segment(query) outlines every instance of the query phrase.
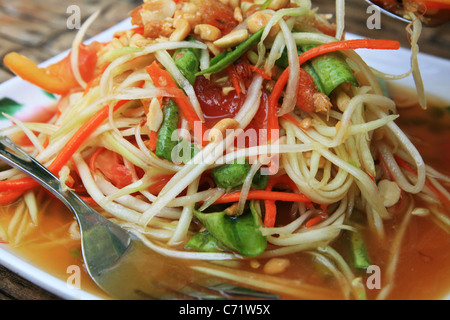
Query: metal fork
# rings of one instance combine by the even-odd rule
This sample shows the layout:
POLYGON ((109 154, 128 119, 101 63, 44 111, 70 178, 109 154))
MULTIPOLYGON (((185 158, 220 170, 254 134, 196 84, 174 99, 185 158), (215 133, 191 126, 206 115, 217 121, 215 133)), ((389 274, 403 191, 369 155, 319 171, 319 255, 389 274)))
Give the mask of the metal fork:
POLYGON ((98 213, 76 194, 69 190, 63 191, 59 180, 43 165, 20 148, 9 138, 2 136, 0 140, 0 160, 22 171, 31 177, 57 197, 71 210, 78 222, 81 235, 81 242, 83 257, 88 273, 96 284, 114 299, 131 300, 156 299, 170 300, 175 299, 243 299, 247 298, 260 299, 278 299, 277 295, 225 283, 219 280, 196 271, 175 259, 163 256, 151 250, 135 235, 118 226, 98 213))

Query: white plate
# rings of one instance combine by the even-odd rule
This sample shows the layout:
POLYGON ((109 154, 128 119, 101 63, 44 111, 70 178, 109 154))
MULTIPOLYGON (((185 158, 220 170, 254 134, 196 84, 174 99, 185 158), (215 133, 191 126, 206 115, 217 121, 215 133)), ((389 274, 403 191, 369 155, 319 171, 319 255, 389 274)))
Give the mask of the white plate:
MULTIPOLYGON (((81 299, 88 300, 101 298, 81 290, 74 290, 63 281, 41 270, 30 261, 16 254, 4 245, 0 245, 0 263, 24 278, 53 293, 65 299, 76 300, 81 299)), ((53 103, 54 99, 46 94, 40 89, 16 77, 0 85, 0 99, 7 97, 23 105, 21 109, 15 116, 24 121, 37 112, 41 112, 48 105, 53 103)), ((419 61, 425 86, 427 92, 441 99, 449 101, 448 93, 450 82, 449 76, 450 72, 450 61, 425 54, 420 54, 419 61)), ((369 50, 356 50, 369 65, 381 71, 393 74, 403 74, 409 70, 410 51, 405 48, 394 52, 369 50)), ((129 18, 90 40, 103 42, 110 40, 116 31, 129 29, 131 26, 129 18)), ((67 55, 67 51, 41 64, 45 66, 59 60, 67 55)), ((409 87, 415 87, 411 76, 402 80, 396 82, 409 87)), ((0 127, 10 125, 8 121, 0 119, 0 127)), ((347 39, 359 37, 355 35, 347 34, 347 39)))

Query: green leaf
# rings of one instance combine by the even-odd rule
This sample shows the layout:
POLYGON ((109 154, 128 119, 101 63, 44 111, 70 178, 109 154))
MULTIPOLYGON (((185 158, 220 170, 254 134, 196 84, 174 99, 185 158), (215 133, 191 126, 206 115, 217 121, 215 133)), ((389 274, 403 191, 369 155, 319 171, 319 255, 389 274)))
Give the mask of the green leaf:
POLYGON ((251 212, 246 212, 242 215, 237 217, 232 216, 228 216, 225 212, 205 213, 195 210, 194 213, 195 217, 199 220, 212 236, 229 248, 238 252, 244 256, 254 257, 263 253, 267 246, 267 241, 259 229, 251 212))
POLYGON ((53 99, 56 100, 57 98, 54 94, 49 92, 45 90, 42 90, 47 97, 48 95, 48 97, 53 99))
POLYGON ((7 119, 2 115, 4 113, 9 115, 13 115, 23 107, 23 105, 9 98, 5 97, 5 98, 0 99, 0 119, 5 120, 3 119, 7 119))
POLYGON ((256 189, 263 190, 265 189, 267 185, 269 180, 269 176, 267 175, 263 175, 261 172, 261 170, 258 170, 254 176, 252 182, 252 188, 256 189))
POLYGON ((228 164, 217 168, 212 170, 213 179, 218 186, 228 189, 234 188, 243 184, 251 168, 247 160, 243 161, 243 159, 237 159, 234 163, 228 164))
POLYGON ((200 232, 193 237, 189 241, 184 248, 194 250, 200 252, 217 252, 224 251, 224 247, 209 231, 205 230, 200 232))
POLYGON ((165 105, 163 109, 164 118, 161 127, 158 132, 156 151, 155 154, 159 157, 167 160, 172 161, 172 151, 177 144, 178 144, 178 140, 173 140, 172 137, 173 133, 177 130, 178 126, 179 118, 179 110, 177 105, 173 100, 169 100, 165 105))
MULTIPOLYGON (((176 65, 180 71, 185 77, 192 85, 195 83, 196 78, 196 74, 199 69, 201 52, 200 49, 190 48, 183 48, 176 50, 173 56, 176 65)), ((189 37, 185 40, 191 41, 195 41, 196 39, 192 37, 189 37)))

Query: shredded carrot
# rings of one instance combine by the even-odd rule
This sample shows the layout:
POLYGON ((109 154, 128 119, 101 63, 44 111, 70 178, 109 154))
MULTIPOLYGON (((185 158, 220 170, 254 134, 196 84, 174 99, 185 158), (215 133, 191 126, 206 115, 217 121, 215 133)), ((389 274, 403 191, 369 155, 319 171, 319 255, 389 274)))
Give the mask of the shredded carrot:
POLYGON ((259 68, 255 67, 257 66, 251 65, 250 67, 252 71, 257 73, 262 76, 265 80, 270 80, 272 79, 271 76, 264 71, 259 68))
MULTIPOLYGON (((429 180, 425 180, 425 184, 432 192, 436 194, 436 195, 445 207, 449 208, 450 206, 450 200, 443 194, 434 186, 433 186, 429 180)), ((395 154, 394 157, 397 162, 400 166, 401 167, 410 172, 416 175, 417 175, 417 172, 404 160, 395 154)))
MULTIPOLYGON (((278 192, 262 190, 250 190, 247 199, 250 200, 271 200, 275 201, 296 202, 310 202, 311 200, 303 194, 292 193, 282 192, 278 192)), ((239 201, 240 195, 240 191, 232 193, 226 194, 222 196, 213 203, 218 204, 235 202, 239 201)))
POLYGON ((151 151, 155 151, 157 146, 157 140, 158 132, 152 130, 150 133, 149 140, 149 148, 151 151))
POLYGON ((226 70, 230 78, 234 88, 239 98, 241 95, 242 91, 240 83, 240 80, 236 72, 235 73, 234 65, 231 65, 227 67, 226 70))
MULTIPOLYGON (((265 191, 271 192, 274 187, 281 185, 285 186, 289 188, 294 192, 298 192, 297 185, 290 179, 288 175, 283 175, 276 177, 272 177, 269 181, 265 189, 265 191)), ((274 200, 264 200, 265 210, 264 225, 269 228, 274 227, 277 213, 276 209, 276 205, 274 200)))
POLYGON ((297 126, 300 127, 300 122, 291 115, 289 114, 286 114, 282 115, 282 117, 283 118, 288 121, 297 126))
POLYGON ((316 225, 325 219, 326 219, 326 215, 322 214, 320 214, 316 216, 315 217, 310 219, 305 223, 305 227, 310 228, 316 225))
MULTIPOLYGON (((299 55, 299 61, 300 65, 313 58, 326 53, 343 50, 356 49, 369 49, 392 50, 397 50, 401 47, 399 41, 368 39, 356 39, 354 40, 346 40, 323 44, 313 48, 299 55)), ((287 67, 280 76, 275 84, 269 99, 269 108, 275 109, 277 105, 289 77, 289 67, 287 67)))

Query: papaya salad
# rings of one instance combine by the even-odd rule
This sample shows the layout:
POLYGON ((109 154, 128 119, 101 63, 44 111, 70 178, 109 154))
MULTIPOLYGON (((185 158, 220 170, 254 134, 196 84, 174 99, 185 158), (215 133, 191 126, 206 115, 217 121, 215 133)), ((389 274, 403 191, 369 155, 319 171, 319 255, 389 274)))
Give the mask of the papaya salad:
MULTIPOLYGON (((413 214, 427 210, 429 219, 449 231, 449 177, 428 166, 406 134, 395 124, 398 116, 396 104, 384 90, 385 81, 414 76, 422 108, 427 105, 417 60, 420 20, 415 20, 409 30, 412 47, 409 73, 401 75, 390 75, 369 67, 354 50, 360 49, 377 50, 381 56, 387 50, 399 50, 398 41, 369 39, 346 40, 344 29, 344 0, 337 0, 335 20, 319 11, 310 0, 225 1, 213 0, 144 0, 142 4, 130 13, 132 28, 115 33, 110 42, 83 42, 85 33, 98 17, 98 12, 87 19, 78 32, 67 57, 47 67, 41 67, 22 55, 12 52, 5 56, 4 63, 16 75, 58 97, 54 115, 45 122, 23 122, 7 114, 13 125, 2 130, 1 134, 10 137, 60 178, 62 187, 74 190, 102 214, 136 235, 152 250, 162 255, 192 263, 185 268, 195 268, 195 261, 211 262, 198 271, 292 298, 309 298, 308 293, 329 283, 346 299, 388 298, 393 285, 403 235, 413 214), (365 283, 371 266, 377 263, 366 242, 369 237, 389 248, 389 256, 382 272, 383 287, 370 296, 365 283), (387 226, 396 220, 395 235, 387 226), (416 198, 428 204, 417 205, 416 198)), ((24 200, 29 209, 42 206, 38 184, 15 169, 7 168, 1 172, 0 202, 4 205, 24 200)), ((1 232, 0 236, 7 242, 7 232, 1 232)))

